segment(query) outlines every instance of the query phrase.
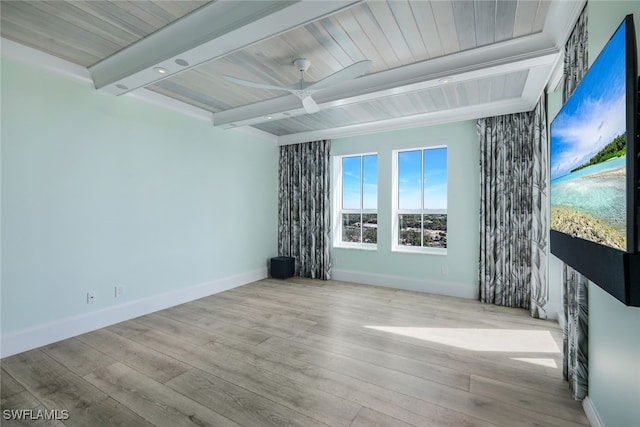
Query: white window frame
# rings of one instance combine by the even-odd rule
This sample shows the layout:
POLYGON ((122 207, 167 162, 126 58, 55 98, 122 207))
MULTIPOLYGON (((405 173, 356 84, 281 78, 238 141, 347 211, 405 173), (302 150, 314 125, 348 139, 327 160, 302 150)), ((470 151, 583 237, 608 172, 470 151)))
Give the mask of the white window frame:
MULTIPOLYGON (((342 214, 374 214, 378 215, 378 209, 342 209, 343 196, 342 191, 342 166, 344 158, 356 157, 360 157, 361 165, 360 190, 360 206, 363 206, 364 188, 363 190, 364 180, 364 172, 363 163, 366 156, 376 155, 379 161, 379 154, 376 152, 368 152, 364 153, 357 153, 334 156, 333 161, 333 186, 334 190, 333 211, 333 224, 336 224, 333 228, 333 246, 340 248, 348 248, 366 250, 377 250, 377 243, 351 242, 342 242, 342 214)), ((361 241, 364 231, 364 227, 361 227, 361 241)), ((379 185, 379 173, 376 178, 379 185)), ((377 231, 379 239, 379 228, 377 231)))
MULTIPOLYGON (((447 248, 438 248, 419 246, 407 246, 399 244, 399 223, 398 216, 401 214, 447 214, 447 233, 449 228, 448 217, 448 190, 447 193, 447 209, 399 209, 399 166, 398 164, 399 154, 403 152, 420 151, 443 148, 447 148, 447 188, 449 184, 448 167, 449 152, 447 143, 442 145, 426 146, 394 150, 392 152, 392 238, 391 250, 395 252, 418 253, 436 255, 447 255, 448 245, 447 248)), ((424 153, 421 157, 421 206, 424 206, 424 164, 424 153)), ((424 226, 422 226, 421 233, 424 233, 424 226)), ((421 235, 421 242, 424 240, 421 235)))

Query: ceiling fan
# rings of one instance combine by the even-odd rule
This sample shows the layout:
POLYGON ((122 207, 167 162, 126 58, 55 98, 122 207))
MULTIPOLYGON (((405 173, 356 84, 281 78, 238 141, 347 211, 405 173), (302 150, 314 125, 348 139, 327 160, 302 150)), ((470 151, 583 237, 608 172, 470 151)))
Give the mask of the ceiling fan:
POLYGON ((308 82, 304 80, 304 74, 310 66, 310 61, 305 58, 300 58, 293 61, 293 64, 301 74, 301 78, 299 82, 288 86, 279 86, 249 81, 226 75, 223 76, 225 80, 244 86, 264 89, 286 91, 291 93, 298 97, 302 102, 304 108, 307 113, 314 113, 319 111, 319 107, 313 99, 311 95, 316 92, 337 84, 353 79, 364 74, 371 68, 372 60, 365 60, 357 62, 340 70, 321 80, 314 82, 308 82))

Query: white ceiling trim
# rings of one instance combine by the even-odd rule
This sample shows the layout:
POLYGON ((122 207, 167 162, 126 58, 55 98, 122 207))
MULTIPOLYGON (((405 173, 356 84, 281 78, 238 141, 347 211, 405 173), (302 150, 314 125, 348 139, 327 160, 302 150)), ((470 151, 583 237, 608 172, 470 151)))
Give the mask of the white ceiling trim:
POLYGON ((300 133, 278 137, 278 145, 285 145, 301 143, 320 139, 339 138, 403 129, 477 119, 483 117, 530 111, 536 106, 523 98, 515 98, 506 100, 430 113, 419 114, 405 117, 353 125, 300 133))
POLYGON ((207 5, 161 29, 149 36, 107 58, 89 68, 96 87, 119 96, 134 89, 146 86, 199 65, 327 16, 363 1, 356 0, 316 1, 312 0, 292 1, 271 0, 253 1, 220 0, 207 5), (155 69, 159 67, 167 71, 160 75, 155 69), (180 60, 185 61, 189 65, 179 65, 180 60))
MULTIPOLYGON (((555 63, 559 52, 552 39, 544 34, 540 33, 533 35, 482 47, 373 74, 366 75, 349 82, 333 86, 313 96, 321 108, 330 108, 429 88, 446 84, 439 80, 443 78, 455 83, 471 79, 493 76, 541 66, 551 66, 555 63)), ((289 95, 219 112, 213 114, 215 126, 226 128, 263 123, 275 119, 284 119, 306 113, 297 98, 289 95)))

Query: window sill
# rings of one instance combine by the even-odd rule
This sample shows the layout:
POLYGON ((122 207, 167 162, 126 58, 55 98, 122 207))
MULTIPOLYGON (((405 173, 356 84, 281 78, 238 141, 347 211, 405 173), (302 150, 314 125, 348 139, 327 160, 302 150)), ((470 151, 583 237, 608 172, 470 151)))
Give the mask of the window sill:
POLYGON ((409 247, 394 246, 392 248, 392 252, 401 253, 408 253, 430 255, 443 256, 447 256, 447 249, 433 248, 416 247, 412 247, 408 246, 409 247))
POLYGON ((367 251, 377 251, 377 245, 375 244, 366 244, 350 243, 352 244, 346 243, 340 243, 342 244, 337 244, 333 246, 336 249, 351 249, 367 251))

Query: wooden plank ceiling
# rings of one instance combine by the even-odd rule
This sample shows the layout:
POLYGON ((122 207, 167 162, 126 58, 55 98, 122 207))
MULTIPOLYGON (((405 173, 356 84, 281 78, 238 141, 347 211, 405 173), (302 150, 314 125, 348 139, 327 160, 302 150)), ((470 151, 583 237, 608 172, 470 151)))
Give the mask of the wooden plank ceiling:
POLYGON ((338 13, 203 65, 152 85, 150 89, 211 111, 215 112, 281 96, 283 92, 258 89, 246 90, 224 80, 223 74, 231 75, 247 80, 276 85, 289 85, 299 81, 300 75, 293 65, 293 59, 307 57, 312 64, 305 77, 309 81, 319 80, 353 63, 367 59, 374 61, 370 74, 447 55, 516 37, 540 32, 550 3, 543 1, 523 2, 527 7, 516 8, 518 2, 506 1, 406 1, 372 1, 360 4, 338 13))
POLYGON ((13 1, 2 0, 0 7, 1 20, 0 25, 0 36, 50 54, 82 66, 88 67, 147 36, 195 10, 209 1, 188 1, 138 0, 132 1, 13 1))
MULTIPOLYGON (((277 137, 416 115, 420 115, 519 98, 530 85, 533 73, 513 66, 491 71, 436 85, 430 84, 394 92, 389 90, 393 83, 385 81, 385 93, 330 104, 314 114, 304 114, 299 111, 269 111, 270 102, 292 96, 280 91, 242 87, 224 80, 223 74, 274 85, 289 85, 298 82, 301 74, 291 65, 294 59, 305 56, 312 62, 304 80, 317 81, 358 61, 369 59, 373 64, 369 73, 380 78, 409 70, 413 66, 427 67, 438 59, 463 58, 470 53, 488 50, 493 46, 507 46, 512 41, 532 41, 545 30, 552 0, 440 0, 434 1, 416 0, 376 1, 357 2, 331 14, 231 51, 224 55, 155 81, 138 90, 149 90, 213 113, 214 125, 221 114, 233 117, 234 112, 253 108, 260 112, 255 117, 278 113, 286 114, 274 121, 253 119, 252 126, 277 137), (265 105, 264 112, 255 106, 265 105)), ((3 1, 1 5, 0 35, 4 38, 88 68, 145 38, 152 38, 171 23, 195 13, 209 2, 148 0, 122 1, 3 1)), ((553 64, 545 64, 544 80, 548 79, 553 64)), ((420 83, 414 77, 403 84, 420 83)))

